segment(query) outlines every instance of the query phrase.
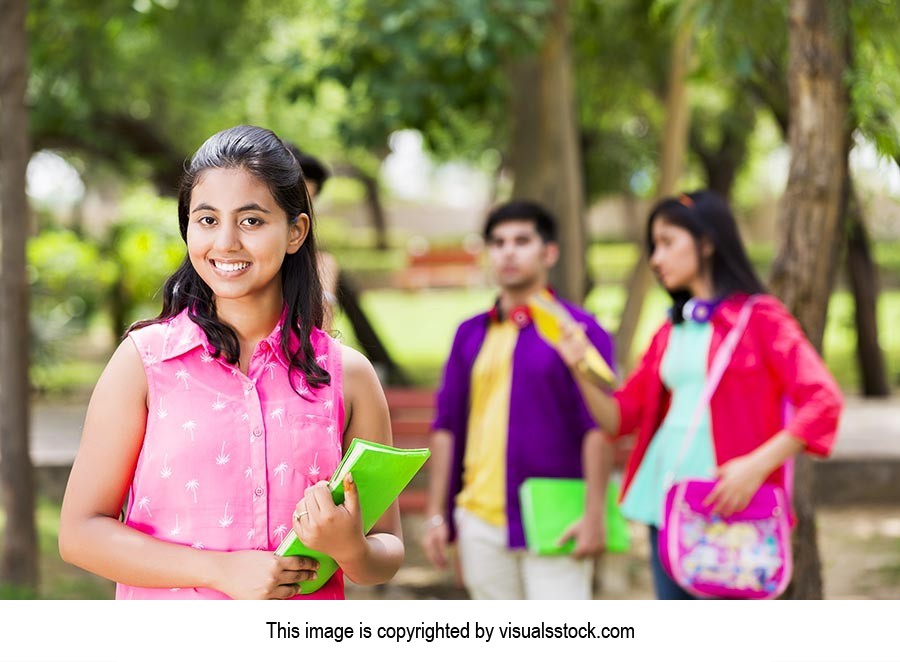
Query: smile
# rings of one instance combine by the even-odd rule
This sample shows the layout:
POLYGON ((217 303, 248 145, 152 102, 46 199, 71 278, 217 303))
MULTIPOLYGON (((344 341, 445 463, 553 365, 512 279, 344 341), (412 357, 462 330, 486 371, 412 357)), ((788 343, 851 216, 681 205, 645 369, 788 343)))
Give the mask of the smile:
POLYGON ((214 260, 210 260, 211 263, 216 270, 226 273, 236 273, 244 271, 250 267, 251 263, 249 262, 226 262, 214 260))

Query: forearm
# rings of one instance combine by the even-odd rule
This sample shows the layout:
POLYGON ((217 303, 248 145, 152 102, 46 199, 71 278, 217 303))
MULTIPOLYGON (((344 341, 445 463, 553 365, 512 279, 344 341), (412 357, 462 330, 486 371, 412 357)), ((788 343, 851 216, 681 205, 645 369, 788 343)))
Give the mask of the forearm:
POLYGON ((438 515, 443 516, 446 511, 452 458, 453 436, 448 430, 436 430, 432 436, 430 445, 431 455, 428 461, 429 481, 426 513, 430 518, 438 515))
POLYGON ((611 395, 580 372, 576 370, 573 375, 590 413, 606 434, 614 438, 618 435, 620 424, 620 417, 619 404, 611 395))
POLYGON ((100 576, 123 584, 154 588, 165 587, 190 587, 217 588, 218 561, 223 553, 199 550, 187 546, 161 541, 134 529, 111 517, 96 515, 68 525, 61 526, 59 540, 60 553, 64 560, 100 576))
POLYGON ((781 466, 789 459, 804 449, 805 445, 801 440, 786 431, 781 431, 751 453, 762 475, 767 476, 781 466))
POLYGON ((586 497, 585 510, 586 516, 598 519, 602 518, 605 512, 606 493, 610 476, 612 471, 614 458, 614 450, 612 444, 605 441, 601 432, 597 429, 589 431, 584 440, 582 455, 583 469, 586 485, 586 497))
POLYGON ((394 534, 381 532, 371 534, 365 538, 365 545, 361 548, 360 553, 344 558, 335 558, 344 573, 350 580, 359 585, 373 585, 383 583, 391 579, 403 563, 405 552, 404 544, 400 538, 394 534))

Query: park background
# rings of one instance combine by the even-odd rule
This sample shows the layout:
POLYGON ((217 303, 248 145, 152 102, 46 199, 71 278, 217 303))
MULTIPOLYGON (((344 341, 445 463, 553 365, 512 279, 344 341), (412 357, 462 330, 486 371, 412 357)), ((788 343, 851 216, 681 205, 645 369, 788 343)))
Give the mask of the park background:
MULTIPOLYGON (((55 547, 60 495, 92 387, 127 324, 159 312, 161 283, 183 258, 173 198, 184 161, 209 134, 240 122, 265 126, 326 162, 333 173, 316 205, 317 237, 342 267, 342 311, 334 329, 344 341, 367 351, 389 389, 433 390, 457 323, 491 304, 494 294, 480 262, 480 226, 489 207, 514 195, 546 203, 561 220, 563 258, 553 280, 558 292, 590 309, 616 335, 620 366, 627 370, 665 314, 667 300, 641 261, 646 211, 663 194, 709 187, 729 198, 759 272, 793 311, 841 384, 850 404, 833 469, 803 467, 798 488, 798 568, 793 597, 900 597, 900 506, 890 485, 900 483, 900 422, 895 394, 900 384, 900 184, 900 7, 892 0, 705 1, 701 0, 286 1, 136 0, 132 3, 4 0, 0 14, 3 67, 0 73, 3 287, 0 369, 1 597, 111 597, 110 584, 62 564, 55 547)), ((404 511, 408 563, 387 589, 350 591, 351 597, 463 597, 453 575, 429 570, 418 548, 418 510, 404 511)), ((649 597, 639 529, 631 554, 604 560, 600 597, 649 597)))

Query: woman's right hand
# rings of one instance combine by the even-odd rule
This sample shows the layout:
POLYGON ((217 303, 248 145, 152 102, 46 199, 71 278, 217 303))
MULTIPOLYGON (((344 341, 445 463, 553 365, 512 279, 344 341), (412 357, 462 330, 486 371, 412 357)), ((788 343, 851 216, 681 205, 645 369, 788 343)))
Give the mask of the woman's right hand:
POLYGON ((583 327, 577 323, 573 322, 565 322, 561 328, 561 336, 556 347, 562 359, 569 368, 573 370, 584 360, 589 343, 587 336, 583 327))
POLYGON ((268 551, 247 550, 221 553, 217 565, 217 578, 212 587, 235 599, 290 599, 299 593, 299 582, 316 578, 318 562, 308 557, 292 556, 278 556, 268 551))

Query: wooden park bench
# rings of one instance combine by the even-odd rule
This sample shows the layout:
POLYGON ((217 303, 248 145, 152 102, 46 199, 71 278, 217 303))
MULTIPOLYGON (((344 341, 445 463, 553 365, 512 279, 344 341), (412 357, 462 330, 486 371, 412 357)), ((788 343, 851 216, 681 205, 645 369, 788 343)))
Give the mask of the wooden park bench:
MULTIPOLYGON (((435 391, 431 389, 403 387, 390 387, 385 390, 390 413, 393 441, 394 445, 401 448, 424 448, 429 446, 431 427, 434 413, 435 391)), ((422 513, 426 509, 429 462, 424 467, 400 496, 399 501, 401 511, 422 513)))
MULTIPOLYGON (((431 389, 403 387, 390 387, 385 390, 390 413, 393 439, 394 445, 401 448, 421 448, 429 446, 435 403, 435 391, 431 389)), ((402 512, 410 512, 423 513, 427 505, 427 492, 429 463, 426 464, 400 496, 399 503, 402 512)), ((616 444, 615 468, 621 470, 624 466, 631 448, 632 440, 628 439, 616 444)))
POLYGON ((480 263, 480 249, 471 249, 461 246, 445 246, 431 247, 426 245, 421 248, 408 251, 406 266, 394 275, 394 286, 404 289, 418 289, 480 286, 485 284, 484 271, 480 263))

